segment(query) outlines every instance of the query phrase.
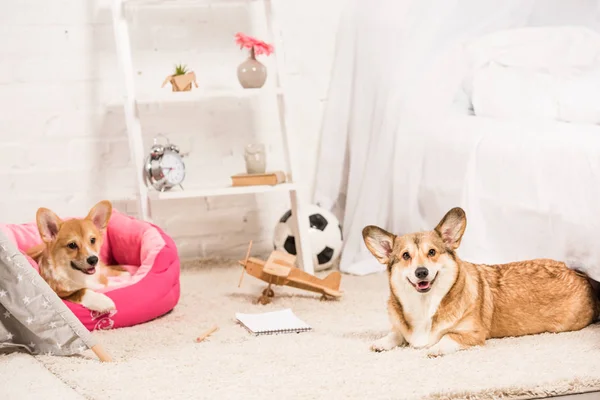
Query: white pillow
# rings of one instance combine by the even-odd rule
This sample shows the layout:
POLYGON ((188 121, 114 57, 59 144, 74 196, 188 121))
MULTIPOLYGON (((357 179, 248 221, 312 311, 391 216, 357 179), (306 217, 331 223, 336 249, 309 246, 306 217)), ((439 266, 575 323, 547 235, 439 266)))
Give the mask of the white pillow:
POLYGON ((550 75, 522 68, 510 68, 493 63, 476 71, 473 78, 471 98, 474 114, 480 116, 499 118, 540 119, 555 119, 557 114, 555 101, 556 97, 554 83, 550 75))
POLYGON ((600 34, 585 27, 536 27, 514 29, 492 33, 471 42, 466 47, 470 72, 464 82, 464 90, 469 94, 475 115, 502 118, 539 119, 548 119, 571 122, 600 123, 600 34))
POLYGON ((517 67, 526 67, 541 70, 546 70, 554 74, 600 66, 600 34, 588 28, 581 26, 549 26, 547 27, 527 27, 504 30, 485 35, 466 44, 466 50, 471 68, 475 70, 491 62, 506 66, 517 67))
POLYGON ((600 67, 593 70, 583 73, 579 76, 564 81, 560 87, 559 100, 558 119, 562 121, 600 124, 600 67))
POLYGON ((567 122, 600 124, 600 69, 590 70, 568 76, 556 76, 547 72, 527 68, 502 66, 494 63, 478 70, 474 75, 471 98, 473 109, 475 115, 497 118, 554 120, 567 122))

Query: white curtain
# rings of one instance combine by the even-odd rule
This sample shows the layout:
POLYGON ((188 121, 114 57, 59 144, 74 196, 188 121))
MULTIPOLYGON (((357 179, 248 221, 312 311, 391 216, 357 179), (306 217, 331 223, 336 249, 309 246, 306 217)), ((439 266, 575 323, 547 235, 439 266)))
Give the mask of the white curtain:
MULTIPOLYGON (((345 241, 340 267, 343 272, 358 274, 377 272, 383 269, 366 250, 361 233, 364 226, 374 224, 399 233, 432 228, 431 223, 443 215, 429 215, 424 218, 422 179, 427 150, 423 141, 411 141, 414 130, 405 129, 410 118, 440 118, 452 109, 465 67, 464 61, 455 50, 467 40, 501 29, 548 24, 579 24, 597 27, 600 4, 594 0, 350 0, 341 19, 327 106, 324 115, 314 197, 313 201, 325 208, 334 210, 342 221, 345 241)), ((466 201, 466 192, 460 191, 462 204, 466 201)))

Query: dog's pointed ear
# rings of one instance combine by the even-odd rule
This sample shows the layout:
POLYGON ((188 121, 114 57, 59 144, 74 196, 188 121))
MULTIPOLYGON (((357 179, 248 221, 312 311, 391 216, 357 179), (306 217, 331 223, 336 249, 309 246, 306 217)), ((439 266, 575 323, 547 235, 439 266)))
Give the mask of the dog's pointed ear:
POLYGON ((56 239, 57 236, 63 221, 52 211, 46 208, 39 208, 36 214, 36 221, 41 238, 45 243, 49 243, 56 239))
POLYGON ((94 224, 100 231, 104 231, 106 228, 110 219, 112 212, 112 205, 110 201, 104 200, 96 204, 89 212, 86 219, 91 220, 94 224))
POLYGON ((369 250, 381 264, 388 264, 393 248, 395 235, 392 234, 376 226, 371 225, 365 227, 362 232, 364 242, 369 250))
POLYGON ((446 245, 452 249, 457 249, 461 243, 462 237, 465 231, 467 222, 465 213, 463 209, 459 207, 455 207, 446 213, 446 214, 439 223, 434 230, 438 233, 446 245))

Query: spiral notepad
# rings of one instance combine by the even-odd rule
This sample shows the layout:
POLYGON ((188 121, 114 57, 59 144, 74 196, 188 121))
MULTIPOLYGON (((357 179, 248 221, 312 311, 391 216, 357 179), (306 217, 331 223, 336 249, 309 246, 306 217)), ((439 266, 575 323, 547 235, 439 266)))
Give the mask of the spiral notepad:
POLYGON ((313 328, 307 324, 296 316, 291 309, 282 309, 284 310, 257 314, 248 314, 236 313, 236 319, 250 332, 256 335, 265 335, 285 333, 296 333, 309 331, 313 328))

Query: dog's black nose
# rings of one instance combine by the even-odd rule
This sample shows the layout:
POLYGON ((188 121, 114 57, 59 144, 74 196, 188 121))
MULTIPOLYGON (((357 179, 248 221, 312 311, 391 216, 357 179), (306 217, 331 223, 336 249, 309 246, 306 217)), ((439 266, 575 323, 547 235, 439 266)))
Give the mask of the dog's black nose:
POLYGON ((91 256, 86 259, 88 260, 86 260, 89 265, 94 266, 98 263, 98 257, 96 256, 91 256))
POLYGON ((424 267, 419 267, 415 270, 415 274, 418 279, 423 279, 427 277, 428 275, 428 269, 424 267))

